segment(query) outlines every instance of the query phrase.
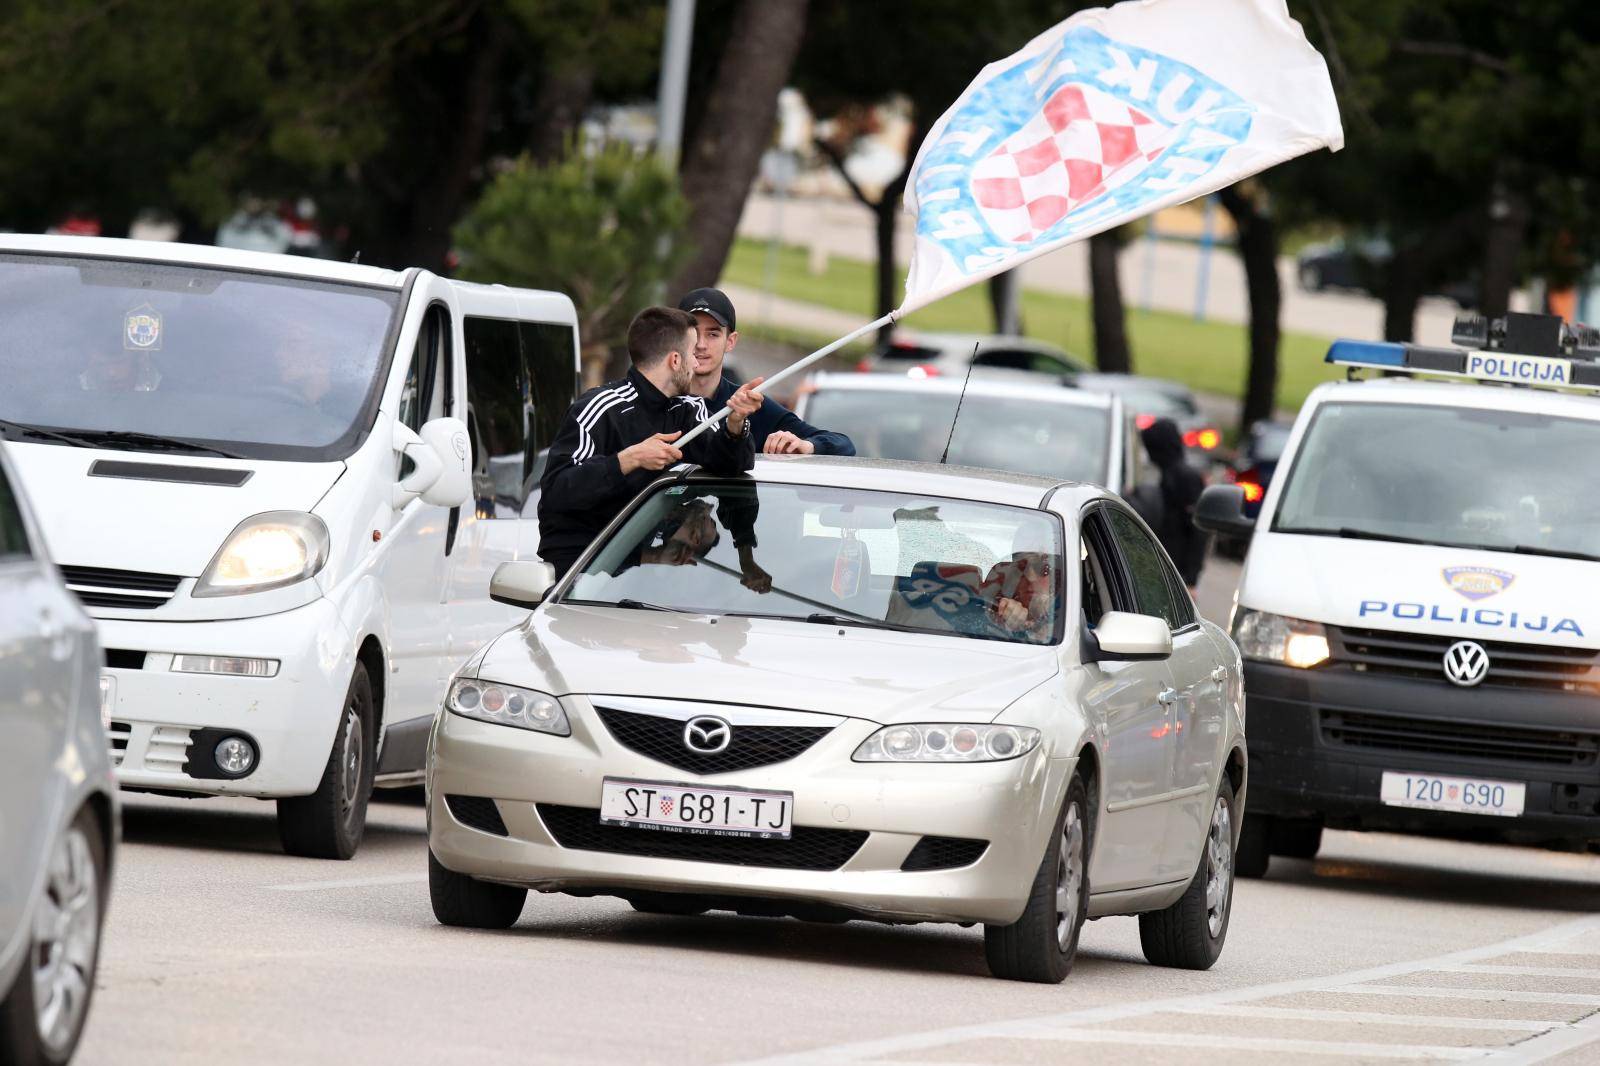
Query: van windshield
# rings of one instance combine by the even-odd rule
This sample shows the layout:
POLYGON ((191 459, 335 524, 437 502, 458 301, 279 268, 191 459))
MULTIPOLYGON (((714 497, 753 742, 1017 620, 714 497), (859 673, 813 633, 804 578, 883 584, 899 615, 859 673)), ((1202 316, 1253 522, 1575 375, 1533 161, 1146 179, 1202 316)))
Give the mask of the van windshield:
POLYGON ((316 460, 340 458, 351 450, 369 425, 388 336, 400 299, 396 291, 181 265, 17 255, 0 257, 0 426, 9 439, 129 448, 205 452, 208 448, 241 457, 316 460))
POLYGON ((1416 542, 1530 554, 1600 556, 1600 476, 1588 458, 1600 452, 1600 421, 1522 412, 1391 403, 1328 403, 1319 408, 1293 463, 1272 529, 1277 532, 1416 542))

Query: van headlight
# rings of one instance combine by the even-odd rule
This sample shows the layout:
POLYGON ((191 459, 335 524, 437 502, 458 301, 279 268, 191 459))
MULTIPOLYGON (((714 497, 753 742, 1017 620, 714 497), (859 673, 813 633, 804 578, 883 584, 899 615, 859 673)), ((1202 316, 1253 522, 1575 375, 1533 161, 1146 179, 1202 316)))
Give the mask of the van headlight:
POLYGON ((314 515, 295 511, 273 511, 256 515, 244 520, 231 532, 198 581, 192 595, 196 597, 220 596, 263 591, 296 583, 315 575, 327 561, 329 550, 329 534, 323 521, 314 515))
POLYGON ((1307 670, 1320 665, 1330 658, 1330 650, 1325 628, 1321 623, 1241 608, 1234 624, 1234 639, 1243 658, 1280 664, 1307 670))
POLYGON ((571 731, 568 720, 558 700, 549 694, 512 685, 475 679, 457 679, 451 686, 445 703, 449 710, 463 716, 489 722, 561 736, 569 736, 571 731))
POLYGON ((1041 735, 1037 729, 1005 725, 987 725, 930 723, 887 726, 872 734, 858 747, 851 759, 858 762, 979 762, 1002 761, 1022 756, 1037 746, 1041 735))

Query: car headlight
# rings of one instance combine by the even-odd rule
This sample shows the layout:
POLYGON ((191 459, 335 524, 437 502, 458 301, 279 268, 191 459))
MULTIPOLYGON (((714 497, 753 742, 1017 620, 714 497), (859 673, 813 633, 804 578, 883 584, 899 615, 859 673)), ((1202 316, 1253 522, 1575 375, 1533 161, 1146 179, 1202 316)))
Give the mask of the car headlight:
POLYGON ((311 514, 293 511, 273 511, 256 515, 242 521, 229 535, 198 581, 192 595, 197 597, 220 596, 263 591, 296 583, 315 575, 327 561, 329 550, 329 534, 323 520, 311 514))
POLYGON ((1020 757, 1036 747, 1041 737, 1038 729, 1005 725, 942 724, 941 723, 885 726, 867 738, 851 757, 857 762, 991 762, 1020 757))
POLYGON ((1323 624, 1265 612, 1244 609, 1240 611, 1234 625, 1234 639, 1243 658, 1276 663, 1302 669, 1315 667, 1329 660, 1330 650, 1323 624))
POLYGON ((555 697, 542 692, 496 682, 473 679, 458 679, 452 683, 446 702, 447 709, 463 716, 489 722, 561 736, 570 736, 570 726, 563 709, 555 697))

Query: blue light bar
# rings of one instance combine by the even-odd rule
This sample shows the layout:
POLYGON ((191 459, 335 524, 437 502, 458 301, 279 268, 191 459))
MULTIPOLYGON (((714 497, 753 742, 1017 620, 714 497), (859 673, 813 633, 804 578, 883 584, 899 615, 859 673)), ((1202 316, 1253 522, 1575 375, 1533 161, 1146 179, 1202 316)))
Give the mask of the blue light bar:
POLYGON ((1391 342, 1371 342, 1342 339, 1332 342, 1325 358, 1326 363, 1347 365, 1389 367, 1403 370, 1406 366, 1406 348, 1403 344, 1391 342))

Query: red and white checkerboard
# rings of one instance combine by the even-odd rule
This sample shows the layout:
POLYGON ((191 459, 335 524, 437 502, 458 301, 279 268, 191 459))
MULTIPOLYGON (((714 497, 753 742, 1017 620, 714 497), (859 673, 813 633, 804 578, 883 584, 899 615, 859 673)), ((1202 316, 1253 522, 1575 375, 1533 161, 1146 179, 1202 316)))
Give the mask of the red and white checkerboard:
POLYGON ((1073 83, 1060 88, 1028 122, 973 168, 973 194, 990 229, 1002 238, 1018 244, 1034 240, 1078 206, 1135 177, 1165 148, 1173 128, 1089 85, 1073 83))

